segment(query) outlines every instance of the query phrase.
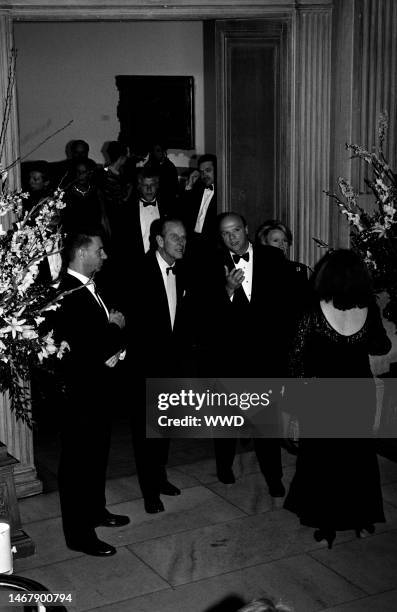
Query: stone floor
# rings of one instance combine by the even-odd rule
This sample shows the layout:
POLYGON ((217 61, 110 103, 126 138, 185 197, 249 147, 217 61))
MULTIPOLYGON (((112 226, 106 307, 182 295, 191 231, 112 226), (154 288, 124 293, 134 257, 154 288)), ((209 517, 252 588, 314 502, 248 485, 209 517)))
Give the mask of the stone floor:
MULTIPOLYGON (((101 538, 117 547, 117 555, 106 559, 91 557, 67 549, 62 536, 58 495, 56 490, 20 501, 23 527, 36 543, 36 555, 14 561, 14 573, 39 581, 55 592, 72 592, 74 601, 67 610, 98 610, 109 612, 233 612, 250 599, 266 595, 293 605, 296 612, 311 612, 323 610, 330 612, 391 612, 397 610, 397 463, 380 456, 380 462, 387 523, 377 528, 377 533, 359 541, 352 532, 338 535, 331 551, 313 540, 311 529, 300 526, 295 516, 282 508, 282 501, 270 498, 252 451, 248 448, 236 456, 234 469, 238 481, 233 485, 223 485, 217 481, 212 457, 198 440, 190 440, 188 446, 173 452, 169 479, 182 489, 182 496, 163 499, 167 510, 157 515, 145 514, 139 488, 123 444, 112 450, 110 472, 107 488, 108 507, 112 512, 128 514, 132 522, 121 529, 97 529, 101 538), (190 462, 189 445, 197 456, 190 462)), ((288 486, 294 472, 294 456, 283 453, 285 482, 288 486)))

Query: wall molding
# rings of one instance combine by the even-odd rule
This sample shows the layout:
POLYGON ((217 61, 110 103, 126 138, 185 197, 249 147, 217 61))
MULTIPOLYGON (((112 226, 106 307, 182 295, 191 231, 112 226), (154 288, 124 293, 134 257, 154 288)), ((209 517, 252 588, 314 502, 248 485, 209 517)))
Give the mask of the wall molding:
POLYGON ((72 21, 89 19, 93 21, 104 20, 137 19, 173 20, 184 19, 190 20, 194 19, 257 18, 272 12, 293 11, 301 7, 307 8, 311 6, 319 7, 331 5, 333 0, 263 0, 207 0, 203 2, 196 0, 173 0, 172 5, 163 0, 115 0, 71 0, 57 4, 50 0, 0 1, 0 10, 18 20, 35 20, 46 21, 54 20, 72 21))

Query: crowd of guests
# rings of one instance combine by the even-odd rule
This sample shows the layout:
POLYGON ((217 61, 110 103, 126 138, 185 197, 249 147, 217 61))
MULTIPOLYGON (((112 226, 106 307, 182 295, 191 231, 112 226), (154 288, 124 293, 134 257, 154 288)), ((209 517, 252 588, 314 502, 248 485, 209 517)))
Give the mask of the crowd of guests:
MULTIPOLYGON (((129 405, 137 473, 146 513, 164 512, 163 496, 182 494, 168 479, 166 470, 170 439, 146 438, 145 385, 146 378, 216 377, 235 378, 275 378, 287 381, 278 391, 286 406, 285 432, 290 414, 299 421, 300 436, 296 472, 284 505, 297 515, 303 525, 313 527, 315 540, 325 540, 331 548, 337 530, 353 529, 359 537, 374 531, 374 523, 384 521, 377 460, 371 437, 375 408, 375 389, 369 364, 369 354, 386 354, 390 347, 376 304, 365 264, 351 251, 342 249, 328 252, 312 272, 306 265, 288 259, 293 234, 280 220, 266 220, 257 230, 252 242, 246 220, 238 212, 217 213, 216 156, 204 154, 181 190, 175 169, 167 157, 165 146, 155 142, 146 163, 138 168, 131 163, 126 146, 114 141, 108 149, 109 163, 100 171, 88 157, 88 146, 78 140, 71 159, 55 169, 65 186, 66 207, 60 222, 66 233, 59 289, 64 295, 55 319, 57 338, 67 340, 71 349, 62 362, 66 393, 63 415, 59 485, 65 541, 70 548, 98 556, 111 556, 117 549, 96 537, 96 526, 117 527, 129 523, 129 517, 111 514, 106 508, 105 485, 114 386, 122 380, 115 372, 124 372, 125 398, 129 405), (347 392, 330 384, 320 396, 316 384, 304 384, 300 402, 289 389, 288 377, 305 380, 349 380, 347 392), (348 414, 353 425, 345 428, 348 414)), ((271 496, 281 498, 285 496, 281 459, 282 432, 278 429, 252 437, 258 463, 271 496)), ((237 438, 214 438, 214 455, 218 480, 230 486, 235 482, 233 467, 237 438)), ((30 171, 31 204, 49 190, 50 176, 36 169, 30 171)))

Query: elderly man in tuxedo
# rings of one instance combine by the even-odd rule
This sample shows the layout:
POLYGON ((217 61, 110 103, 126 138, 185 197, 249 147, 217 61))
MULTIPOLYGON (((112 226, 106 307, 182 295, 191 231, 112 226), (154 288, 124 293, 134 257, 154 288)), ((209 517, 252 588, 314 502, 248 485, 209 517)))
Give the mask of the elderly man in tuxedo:
MULTIPOLYGON (((141 335, 141 341, 139 349, 140 359, 140 373, 142 384, 142 396, 139 401, 144 404, 143 381, 150 376, 164 378, 180 375, 179 364, 184 357, 180 349, 185 327, 184 317, 185 283, 183 259, 186 245, 186 231, 182 221, 174 218, 163 218, 155 221, 152 231, 156 248, 149 251, 145 258, 141 271, 142 277, 140 303, 140 309, 133 311, 138 318, 141 335)), ((159 495, 180 495, 180 490, 168 481, 166 470, 169 447, 169 439, 155 439, 145 438, 145 411, 143 407, 133 408, 132 419, 132 430, 138 477, 144 500, 145 511, 149 513, 156 513, 165 510, 159 495)), ((136 350, 137 340, 136 335, 131 337, 131 344, 136 350)))
POLYGON ((64 376, 66 396, 61 417, 61 451, 58 476, 63 528, 67 547, 93 556, 112 556, 117 549, 97 538, 95 527, 118 527, 129 523, 129 517, 110 513, 106 508, 105 482, 110 440, 112 401, 111 395, 113 370, 117 365, 124 343, 123 332, 125 321, 122 313, 108 309, 96 288, 94 277, 107 257, 100 234, 96 229, 71 236, 65 249, 67 256, 68 267, 59 285, 59 292, 64 295, 56 312, 56 334, 59 339, 67 341, 70 350, 61 361, 64 376))
MULTIPOLYGON (((217 338, 218 348, 214 346, 214 351, 218 363, 217 368, 218 375, 240 378, 249 377, 280 377, 284 375, 283 362, 286 356, 285 317, 287 290, 285 263, 282 252, 271 247, 255 247, 249 241, 247 224, 242 216, 236 213, 231 212, 218 215, 219 234, 224 247, 219 262, 216 292, 217 298, 217 338)), ((269 488, 270 496, 279 497, 285 494, 282 478, 281 453, 279 439, 272 437, 254 439, 254 446, 259 465, 269 488)), ((230 484, 235 482, 232 466, 236 448, 236 439, 215 439, 215 453, 218 479, 222 482, 230 484)))

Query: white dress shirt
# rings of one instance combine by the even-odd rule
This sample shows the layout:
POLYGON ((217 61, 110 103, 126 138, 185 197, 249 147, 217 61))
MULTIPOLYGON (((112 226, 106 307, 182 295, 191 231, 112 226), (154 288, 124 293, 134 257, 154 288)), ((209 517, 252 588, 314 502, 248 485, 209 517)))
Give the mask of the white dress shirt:
POLYGON ((153 221, 160 218, 160 215, 157 202, 154 200, 154 205, 150 205, 144 206, 142 199, 139 200, 140 218, 140 224, 145 253, 149 252, 150 244, 150 228, 153 221))
POLYGON ((214 194, 214 189, 206 188, 204 190, 200 207, 197 217, 196 224, 194 230, 197 233, 201 233, 203 228, 204 223, 207 211, 214 194))
POLYGON ((95 285, 94 281, 90 278, 72 269, 68 268, 67 273, 81 281, 86 287, 90 292, 99 305, 105 310, 108 320, 109 318, 109 312, 105 304, 102 299, 95 290, 95 285))
MULTIPOLYGON (((253 249, 251 243, 250 243, 247 251, 249 255, 249 259, 248 262, 241 258, 240 259, 237 264, 234 264, 237 269, 241 269, 244 274, 244 279, 242 285, 243 289, 249 302, 251 300, 252 288, 253 261, 253 249)), ((230 252, 231 257, 236 254, 230 252)))
POLYGON ((177 301, 176 282, 175 274, 170 271, 167 275, 167 268, 173 267, 175 263, 171 266, 164 260, 158 251, 156 251, 156 257, 161 271, 165 289, 166 290, 167 298, 172 330, 174 325, 177 301))

